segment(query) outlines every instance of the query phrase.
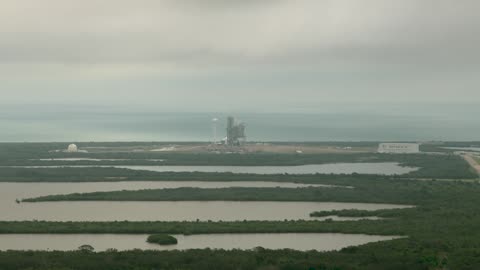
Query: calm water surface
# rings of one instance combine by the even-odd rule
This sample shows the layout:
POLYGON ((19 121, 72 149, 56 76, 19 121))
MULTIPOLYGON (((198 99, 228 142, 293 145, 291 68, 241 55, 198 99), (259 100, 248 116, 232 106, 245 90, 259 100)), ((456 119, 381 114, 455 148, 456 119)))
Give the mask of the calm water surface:
POLYGON ((343 163, 317 164, 294 166, 154 166, 69 166, 13 166, 15 167, 38 168, 78 167, 110 167, 137 170, 142 170, 160 172, 223 172, 240 173, 263 174, 314 174, 318 173, 325 174, 350 174, 354 173, 365 174, 380 174, 384 175, 405 174, 419 169, 417 168, 400 166, 398 163, 390 162, 382 162, 380 163, 343 163))
POLYGON ((329 188, 333 187, 354 188, 350 186, 343 186, 312 184, 307 184, 283 182, 250 181, 216 182, 187 181, 121 181, 117 182, 59 182, 44 182, 40 183, 36 182, 29 183, 7 182, 0 182, 0 205, 14 202, 17 199, 21 199, 41 196, 52 195, 76 193, 99 192, 125 190, 160 189, 188 187, 205 188, 219 188, 240 187, 273 188, 271 187, 290 188, 315 187, 322 187, 329 188))
MULTIPOLYGON (((478 102, 471 104, 440 106, 435 104, 383 105, 367 106, 363 108, 354 108, 350 106, 315 108, 316 113, 235 113, 237 118, 247 123, 247 134, 250 141, 432 141, 468 141, 477 140, 480 133, 480 125, 478 125, 478 102)), ((0 133, 0 141, 13 141, 17 142, 30 141, 62 141, 66 142, 77 141, 210 141, 212 137, 211 118, 219 118, 218 128, 219 136, 226 127, 226 115, 218 112, 206 113, 198 112, 186 113, 174 112, 170 113, 142 108, 107 107, 59 105, 51 106, 34 105, 22 106, 1 104, 0 109, 0 125, 3 129, 0 133)))
MULTIPOLYGON (((165 221, 202 220, 224 221, 243 220, 261 220, 310 219, 309 214, 314 211, 348 209, 376 210, 409 207, 403 205, 356 203, 296 202, 250 202, 216 201, 142 202, 120 202, 98 201, 24 203, 17 204, 14 200, 30 197, 77 192, 106 191, 110 190, 175 187, 186 186, 217 187, 235 186, 240 182, 104 182, 96 183, 0 183, 0 220, 38 220, 61 221, 108 221, 119 220, 146 221, 161 220, 165 221)), ((257 185, 262 186, 281 185, 295 187, 294 183, 249 182, 244 185, 257 185)))
POLYGON ((371 242, 390 240, 397 238, 396 236, 378 236, 355 234, 309 233, 286 233, 282 234, 226 234, 192 235, 185 236, 181 235, 174 235, 178 240, 178 245, 162 246, 154 244, 150 244, 146 242, 148 235, 88 234, 16 234, 0 235, 0 250, 75 250, 80 246, 86 244, 93 246, 96 251, 103 251, 112 248, 120 250, 142 249, 143 250, 169 250, 176 249, 180 250, 209 248, 216 249, 251 249, 259 246, 270 249, 282 249, 286 248, 300 250, 304 251, 309 250, 328 251, 333 250, 338 250, 345 247, 365 244, 371 242))
POLYGON ((318 164, 295 166, 115 166, 113 167, 137 170, 144 170, 160 172, 165 172, 169 171, 174 172, 224 172, 241 173, 264 174, 313 174, 317 173, 328 174, 349 174, 353 173, 368 174, 381 174, 385 175, 404 174, 417 170, 417 168, 407 167, 400 166, 398 163, 384 162, 382 163, 344 163, 318 164))
POLYGON ((404 208, 404 205, 354 203, 316 202, 267 202, 235 201, 210 201, 150 202, 119 202, 97 201, 85 201, 81 202, 48 202, 15 204, 17 203, 2 204, 0 220, 37 220, 60 221, 121 221, 125 220, 136 221, 179 221, 210 220, 214 221, 261 220, 282 220, 315 219, 309 217, 310 212, 319 211, 350 209, 370 210, 404 208))

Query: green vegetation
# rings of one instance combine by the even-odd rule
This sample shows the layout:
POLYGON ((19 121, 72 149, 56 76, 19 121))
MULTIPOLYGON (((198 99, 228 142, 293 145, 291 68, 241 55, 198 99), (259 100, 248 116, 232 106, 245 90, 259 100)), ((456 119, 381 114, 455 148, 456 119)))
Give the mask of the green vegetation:
POLYGON ((480 165, 480 156, 474 156, 475 161, 480 165))
MULTIPOLYGON (((342 162, 397 162, 404 166, 419 167, 419 170, 407 174, 396 176, 398 178, 460 179, 473 179, 478 176, 461 157, 450 155, 428 155, 424 154, 412 155, 392 155, 368 153, 366 154, 314 154, 310 155, 270 154, 236 154, 228 155, 206 154, 170 154, 176 158, 169 160, 174 164, 191 164, 190 160, 203 160, 193 165, 204 165, 208 164, 219 165, 292 165, 315 164, 342 162)), ((216 181, 235 181, 239 180, 264 181, 276 181, 284 179, 297 182, 306 179, 311 182, 316 179, 337 178, 346 176, 338 176, 315 174, 314 178, 307 176, 263 175, 220 173, 157 172, 132 170, 109 167, 78 167, 38 168, 4 167, 0 171, 0 182, 76 182, 99 181, 179 181, 187 180, 216 181)), ((89 161, 70 162, 54 162, 44 161, 40 164, 39 161, 23 160, 9 160, 7 165, 16 166, 26 162, 32 165, 89 165, 89 161)), ((130 165, 145 165, 143 160, 139 160, 137 164, 133 161, 128 161, 130 165)))
MULTIPOLYGON (((121 191, 82 193, 78 193, 62 195, 51 195, 34 198, 23 199, 22 202, 70 201, 293 201, 354 202, 359 201, 377 203, 389 203, 395 201, 401 201, 406 202, 399 193, 393 193, 395 196, 388 196, 388 192, 381 194, 375 194, 375 189, 358 190, 343 188, 318 188, 314 187, 286 189, 278 188, 251 188, 243 187, 221 188, 199 188, 181 187, 183 188, 167 189, 125 190, 121 191), (362 199, 362 196, 368 196, 366 199, 362 199), (337 191, 331 189, 342 189, 337 191)), ((422 196, 421 191, 415 191, 410 196, 418 199, 422 196)))
MULTIPOLYGON (((112 249, 107 252, 85 252, 80 250, 68 252, 26 251, 0 251, 0 270, 131 269, 141 270, 154 269, 236 269, 287 270, 298 269, 333 270, 354 269, 358 270, 403 269, 423 270, 456 269, 480 269, 480 186, 467 163, 459 157, 450 154, 426 155, 337 154, 321 155, 275 155, 271 154, 241 155, 139 153, 95 153, 96 157, 118 158, 123 155, 143 160, 148 156, 157 159, 167 159, 174 164, 194 164, 265 165, 271 164, 294 165, 327 162, 377 162, 384 161, 399 162, 404 165, 422 167, 419 171, 400 176, 357 175, 263 175, 216 173, 160 173, 109 168, 0 168, 0 181, 108 181, 165 180, 182 181, 192 180, 211 181, 280 181, 351 186, 355 188, 302 188, 294 189, 266 188, 244 188, 206 189, 184 188, 165 190, 122 191, 52 196, 43 197, 37 200, 91 199, 118 200, 265 200, 359 202, 404 204, 417 206, 412 208, 369 211, 349 209, 345 210, 313 212, 312 216, 331 216, 354 217, 377 216, 385 218, 378 220, 343 221, 323 221, 309 220, 213 222, 209 221, 173 222, 152 221, 146 222, 113 221, 105 222, 0 221, 0 234, 17 233, 71 233, 176 234, 251 233, 323 232, 327 233, 358 233, 376 235, 399 235, 407 238, 346 248, 335 252, 302 252, 290 250, 266 250, 262 248, 247 251, 235 250, 142 251, 136 250, 121 252, 112 249), (449 179, 453 181, 439 181, 434 179, 449 179), (421 178, 426 181, 412 180, 421 178)), ((47 153, 53 146, 49 144, 33 144, 24 151, 8 156, 5 149, 21 149, 20 145, 0 144, 0 165, 39 163, 27 159, 69 155, 65 153, 47 153), (32 151, 38 154, 32 158, 32 151)))
MULTIPOLYGON (((221 251, 201 250, 161 252, 142 252, 138 251, 120 252, 93 253, 88 257, 83 253, 68 252, 60 253, 34 252, 0 252, 0 269, 50 269, 45 266, 53 265, 67 269, 88 269, 88 265, 101 265, 103 270, 117 266, 112 269, 151 269, 157 267, 168 269, 231 269, 231 266, 223 267, 223 263, 238 262, 234 269, 308 269, 312 267, 318 269, 480 269, 480 232, 478 228, 480 221, 480 185, 474 182, 414 181, 394 179, 350 180, 343 179, 344 183, 356 187, 353 189, 331 188, 325 189, 295 189, 294 193, 319 191, 320 196, 325 196, 320 190, 329 191, 332 201, 349 200, 359 202, 369 202, 376 201, 417 205, 413 208, 390 210, 380 210, 371 212, 346 210, 337 212, 322 213, 327 214, 358 216, 367 215, 389 217, 378 220, 343 221, 263 221, 217 222, 200 221, 196 222, 129 222, 125 221, 111 222, 80 222, 8 221, 0 222, 0 233, 120 233, 165 234, 244 233, 313 232, 356 233, 383 235, 402 235, 408 238, 348 248, 338 252, 321 253, 317 252, 273 251, 260 249, 253 251, 221 251), (131 258, 137 255, 143 259, 141 263, 131 258), (21 267, 13 268, 20 261, 24 262, 21 267), (77 262, 76 266, 72 266, 71 262, 77 262), (209 254, 208 258, 199 256, 209 254), (16 258, 16 263, 9 258, 16 258), (111 258, 117 258, 114 263, 111 258)), ((277 189, 279 194, 286 196, 281 189, 277 189)))
MULTIPOLYGON (((411 227, 405 227, 405 224, 398 224, 399 221, 387 220, 334 221, 324 222, 312 220, 286 220, 284 221, 239 221, 233 222, 220 221, 216 222, 210 221, 178 221, 180 222, 147 221, 76 222, 23 221, 0 221, 0 234, 25 233, 58 233, 62 234, 69 233, 77 234, 82 233, 111 234, 183 234, 187 235, 196 234, 239 233, 291 233, 295 232, 312 233, 356 233, 374 235, 408 235, 417 232, 417 228, 411 227)), ((408 216, 400 210, 396 215, 403 216, 408 216)), ((420 226, 423 221, 419 220, 414 223, 420 226)), ((413 216, 415 210, 410 210, 409 216, 413 216)))
POLYGON ((398 211, 395 209, 392 210, 388 209, 375 210, 373 211, 353 209, 345 209, 341 210, 321 211, 317 211, 310 213, 311 218, 312 217, 325 217, 329 216, 350 217, 373 217, 371 216, 386 218, 398 216, 398 211))
POLYGON ((82 246, 78 247, 78 250, 85 252, 92 252, 94 251, 94 247, 93 247, 90 245, 84 244, 86 245, 80 245, 82 246))
POLYGON ((453 149, 449 149, 447 148, 454 147, 480 147, 480 142, 476 141, 472 141, 470 142, 467 141, 463 142, 439 142, 425 143, 420 145, 420 150, 423 152, 429 152, 448 153, 452 153, 458 150, 453 149))
POLYGON ((112 250, 107 252, 89 253, 76 251, 68 252, 52 252, 14 251, 0 252, 0 270, 90 270, 94 269, 111 270, 125 269, 146 270, 158 269, 167 270, 187 269, 196 270, 295 270, 344 270, 348 269, 383 270, 387 269, 391 270, 466 269, 480 269, 480 263, 474 252, 462 253, 452 249, 452 253, 446 254, 439 254, 432 252, 431 245, 442 245, 438 242, 422 243, 408 239, 400 239, 391 241, 368 244, 361 247, 352 247, 343 249, 338 252, 321 252, 313 251, 303 252, 291 250, 268 250, 260 248, 248 251, 236 250, 213 250, 209 249, 181 251, 144 251, 136 250, 123 252, 112 250), (472 258, 467 262, 465 258, 472 258))
POLYGON ((147 242, 150 243, 155 243, 161 245, 176 245, 178 242, 176 238, 170 235, 164 234, 153 234, 155 235, 151 235, 147 238, 147 242))
POLYGON ((360 175, 356 174, 350 175, 323 175, 319 174, 313 175, 289 175, 285 174, 273 175, 245 174, 221 173, 191 172, 157 172, 133 170, 114 168, 88 167, 84 168, 0 168, 0 182, 100 182, 133 181, 265 181, 286 182, 309 183, 341 183, 349 180, 360 179, 384 179, 386 176, 374 175, 360 175))
POLYGON ((287 189, 277 188, 217 188, 207 189, 195 188, 155 189, 129 191, 95 192, 91 193, 43 196, 44 197, 24 199, 23 202, 57 201, 107 200, 120 201, 198 201, 213 200, 244 201, 311 201, 344 202, 391 203, 420 205, 434 201, 456 199, 450 189, 458 190, 463 188, 466 193, 470 187, 477 187, 476 183, 461 183, 438 181, 416 181, 392 178, 383 178, 371 179, 363 176, 358 179, 354 177, 333 179, 321 183, 352 186, 354 188, 322 188, 314 187, 287 189))
MULTIPOLYGON (((263 153, 225 154, 203 153, 172 153, 145 151, 132 151, 136 149, 148 149, 154 147, 163 147, 170 144, 162 143, 136 142, 132 143, 77 143, 80 148, 91 147, 115 147, 120 152, 112 152, 106 148, 102 151, 86 153, 49 152, 58 149, 66 148, 66 143, 0 143, 0 166, 65 166, 80 165, 84 166, 93 165, 111 166, 118 165, 211 165, 263 166, 274 165, 278 166, 291 165, 361 162, 397 162, 404 166, 419 167, 420 170, 405 175, 401 177, 422 178, 466 179, 476 177, 464 160, 445 151, 443 155, 411 154, 349 153, 289 154, 263 153), (53 158, 87 158, 100 159, 101 161, 78 160, 74 161, 48 160, 39 160, 53 158)), ((123 169, 107 168, 11 168, 4 167, 0 171, 0 181, 104 181, 164 179, 173 175, 172 173, 166 174, 144 171, 131 171, 123 169)), ((306 145, 347 146, 375 146, 375 142, 344 143, 340 142, 332 143, 302 143, 306 145)), ((449 143, 441 146, 465 146, 478 145, 479 143, 471 142, 467 143, 449 143)), ((435 147, 442 150, 439 145, 430 144, 423 147, 435 147)), ((187 143, 174 143, 178 144, 189 144, 187 143)))

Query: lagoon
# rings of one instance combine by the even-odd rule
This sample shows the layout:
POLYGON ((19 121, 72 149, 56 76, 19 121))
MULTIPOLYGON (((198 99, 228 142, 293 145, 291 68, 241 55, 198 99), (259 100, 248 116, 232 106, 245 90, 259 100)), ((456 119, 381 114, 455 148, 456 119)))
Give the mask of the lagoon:
MULTIPOLYGON (((323 202, 303 202, 243 201, 173 201, 137 202, 83 201, 77 202, 69 201, 67 202, 43 202, 2 205, 1 213, 1 220, 12 221, 34 220, 57 221, 182 221, 208 220, 219 221, 268 220, 272 221, 295 220, 322 220, 318 218, 310 218, 309 213, 316 211, 325 211, 347 209, 372 210, 405 208, 412 206, 388 204, 358 203, 323 202)), ((325 217, 323 219, 331 218, 341 220, 343 218, 325 217)))
POLYGON ((153 165, 149 166, 135 165, 118 166, 114 165, 110 166, 72 166, 68 165, 62 166, 11 166, 21 168, 44 168, 75 167, 79 168, 98 167, 108 167, 159 172, 199 172, 222 173, 264 174, 340 174, 353 174, 351 173, 366 174, 395 175, 400 175, 409 173, 418 170, 418 168, 402 166, 398 163, 392 162, 372 162, 370 163, 341 163, 319 164, 314 164, 294 166, 206 166, 163 165, 153 165))
POLYGON ((132 202, 128 201, 122 202, 99 201, 16 203, 16 199, 66 193, 117 190, 127 189, 132 190, 146 188, 172 188, 184 186, 211 187, 223 187, 245 185, 295 187, 302 184, 288 183, 260 182, 171 182, 104 182, 82 183, 0 183, 0 220, 10 221, 17 220, 78 221, 113 221, 117 220, 142 221, 181 221, 210 220, 214 221, 257 220, 276 220, 321 219, 332 218, 338 220, 352 220, 348 218, 331 217, 317 218, 308 217, 310 213, 315 211, 349 209, 371 210, 401 208, 410 207, 405 205, 362 203, 314 202, 276 202, 236 201, 184 201, 132 202))
POLYGON ((151 244, 146 242, 148 235, 139 234, 135 235, 129 234, 16 234, 0 235, 0 250, 58 250, 62 251, 75 250, 80 246, 85 244, 90 245, 97 251, 104 251, 111 248, 119 250, 130 250, 134 249, 151 250, 178 250, 211 248, 212 249, 242 249, 244 250, 259 247, 270 249, 283 249, 287 248, 304 251, 310 250, 325 251, 338 250, 345 247, 360 245, 372 242, 383 241, 399 238, 398 236, 382 236, 355 234, 321 233, 274 233, 270 234, 219 234, 181 235, 173 235, 179 240, 177 245, 162 246, 155 244, 151 244))

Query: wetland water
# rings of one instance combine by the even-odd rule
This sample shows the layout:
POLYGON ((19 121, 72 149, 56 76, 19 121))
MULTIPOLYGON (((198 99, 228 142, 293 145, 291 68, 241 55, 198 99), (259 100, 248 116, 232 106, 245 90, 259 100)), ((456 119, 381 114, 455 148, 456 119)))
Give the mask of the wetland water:
POLYGON ((121 168, 133 170, 142 170, 160 172, 224 172, 239 173, 262 174, 314 174, 318 173, 325 174, 350 174, 354 173, 365 174, 398 175, 407 173, 418 170, 418 168, 401 166, 397 163, 393 162, 382 162, 380 163, 342 163, 316 164, 293 166, 184 166, 178 165, 170 166, 166 165, 154 166, 135 166, 131 165, 119 166, 114 165, 110 166, 71 166, 67 165, 63 166, 19 166, 17 167, 36 168, 76 167, 108 167, 121 168))
POLYGON ((144 202, 118 202, 96 201, 84 201, 80 202, 48 202, 15 204, 17 203, 1 204, 1 220, 36 220, 59 221, 121 221, 125 220, 134 221, 194 221, 198 219, 203 221, 207 220, 218 221, 265 220, 278 220, 319 219, 308 217, 312 211, 351 209, 370 210, 402 208, 406 207, 401 205, 354 203, 298 202, 250 202, 216 201, 144 202))
MULTIPOLYGON (((56 183, 0 183, 0 220, 94 221, 110 221, 117 220, 148 221, 159 220, 163 221, 200 220, 224 221, 245 220, 283 220, 314 219, 355 220, 355 218, 326 217, 318 218, 309 218, 309 212, 325 210, 354 209, 372 210, 410 207, 403 205, 358 203, 312 202, 232 202, 228 201, 198 202, 194 201, 178 202, 108 202, 104 201, 72 202, 15 203, 15 199, 53 194, 63 194, 75 192, 83 192, 121 190, 131 190, 149 188, 173 188, 186 186, 208 188, 216 188, 236 186, 298 188, 306 185, 291 183, 261 182, 200 182, 196 181, 184 182, 123 182, 56 183)), ((85 244, 92 245, 97 252, 113 248, 120 250, 139 249, 154 249, 158 250, 207 248, 220 249, 250 249, 260 246, 270 249, 280 249, 287 248, 299 250, 317 250, 322 251, 337 250, 345 247, 399 238, 395 236, 378 236, 355 234, 310 233, 284 233, 280 234, 223 234, 201 235, 175 235, 179 241, 178 245, 170 246, 162 246, 146 243, 147 235, 103 234, 8 234, 0 235, 0 250, 74 250, 85 244)))
POLYGON ((58 194, 81 193, 106 191, 129 190, 152 189, 177 188, 184 187, 209 188, 247 187, 253 187, 260 188, 264 187, 268 188, 277 187, 285 188, 316 187, 334 187, 353 188, 349 186, 341 186, 314 184, 308 184, 285 182, 249 181, 213 181, 209 182, 195 181, 121 181, 117 182, 30 182, 26 183, 16 182, 0 182, 0 193, 1 197, 6 196, 10 198, 17 195, 14 199, 58 194))
POLYGON ((349 174, 353 173, 368 174, 380 174, 384 175, 405 174, 417 170, 417 168, 407 167, 401 167, 398 163, 386 162, 381 163, 344 163, 322 164, 318 164, 294 166, 113 166, 117 168, 123 168, 135 170, 144 170, 160 172, 165 172, 169 171, 174 172, 224 172, 241 173, 264 174, 313 174, 317 173, 328 174, 349 174))
MULTIPOLYGON (((404 205, 357 203, 311 202, 286 202, 224 201, 191 201, 131 202, 88 201, 66 202, 16 203, 15 200, 24 198, 55 194, 64 194, 78 192, 105 191, 112 190, 153 188, 170 188, 182 186, 223 187, 230 185, 237 186, 244 182, 95 182, 93 183, 0 183, 0 220, 37 220, 60 221, 110 221, 119 220, 142 221, 153 221, 157 220, 166 221, 193 221, 197 219, 217 221, 252 220, 317 219, 321 218, 310 218, 309 214, 314 211, 348 209, 376 210, 409 207, 404 205)), ((253 184, 269 186, 274 185, 295 187, 295 183, 249 182, 244 184, 249 186, 253 184)), ((350 218, 336 218, 338 220, 350 218)))
POLYGON ((17 234, 0 235, 0 250, 67 250, 76 250, 80 246, 86 244, 93 246, 96 251, 104 251, 110 248, 114 248, 120 250, 140 249, 145 250, 166 250, 179 249, 177 250, 210 248, 215 249, 251 249, 259 246, 270 249, 280 249, 287 248, 305 251, 310 250, 327 251, 334 250, 338 250, 345 247, 365 244, 371 242, 390 240, 399 238, 395 236, 380 236, 356 234, 310 233, 282 233, 278 234, 237 234, 181 235, 174 235, 178 240, 178 245, 162 246, 145 242, 149 235, 101 234, 17 234))

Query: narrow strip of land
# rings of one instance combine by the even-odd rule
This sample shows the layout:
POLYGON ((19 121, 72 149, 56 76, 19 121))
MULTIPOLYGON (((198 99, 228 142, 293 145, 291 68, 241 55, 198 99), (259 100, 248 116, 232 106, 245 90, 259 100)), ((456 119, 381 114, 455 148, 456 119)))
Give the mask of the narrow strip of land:
MULTIPOLYGON (((200 188, 180 187, 182 188, 166 189, 126 190, 118 191, 97 192, 83 193, 76 193, 61 195, 50 195, 33 198, 24 198, 22 202, 70 201, 294 201, 327 202, 356 202, 358 201, 370 203, 386 203, 403 204, 414 199, 420 201, 422 194, 413 192, 409 196, 410 200, 403 199, 397 195, 404 192, 393 193, 396 191, 386 191, 382 193, 378 192, 375 188, 356 190, 357 189, 335 188, 329 188, 329 189, 312 187, 288 189, 280 188, 250 188, 242 187, 220 188, 200 188)), ((398 183, 397 186, 405 186, 405 183, 398 183)))
MULTIPOLYGON (((373 235, 409 235, 417 226, 408 227, 406 226, 398 226, 398 224, 404 224, 404 219, 393 219, 375 220, 343 221, 307 221, 303 220, 291 221, 252 221, 218 222, 204 221, 192 222, 184 221, 180 222, 148 221, 133 221, 91 222, 58 222, 36 221, 0 221, 0 234, 98 234, 152 234, 156 233, 177 234, 183 234, 187 235, 194 234, 242 233, 349 233, 373 235)), ((414 211, 415 209, 398 210, 398 215, 402 216, 403 214, 414 211)))

